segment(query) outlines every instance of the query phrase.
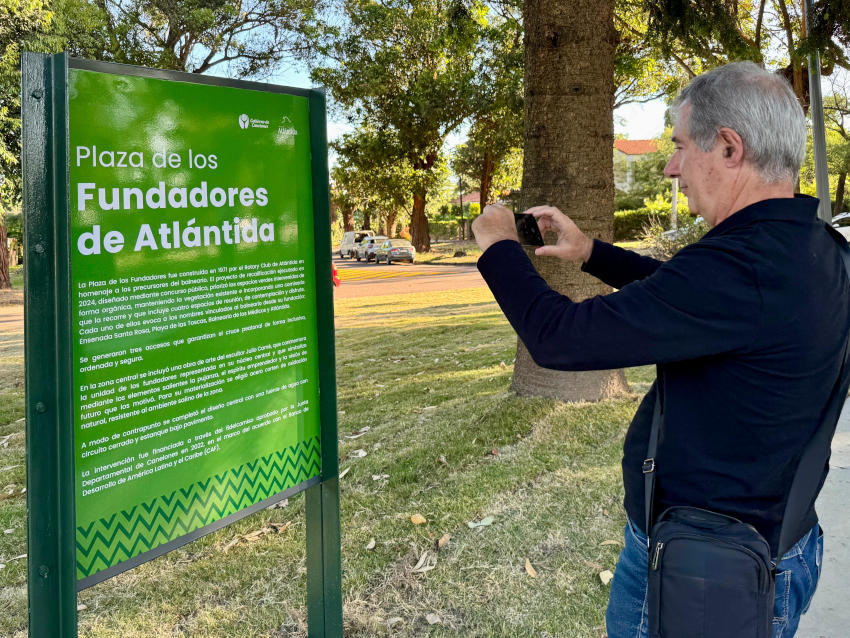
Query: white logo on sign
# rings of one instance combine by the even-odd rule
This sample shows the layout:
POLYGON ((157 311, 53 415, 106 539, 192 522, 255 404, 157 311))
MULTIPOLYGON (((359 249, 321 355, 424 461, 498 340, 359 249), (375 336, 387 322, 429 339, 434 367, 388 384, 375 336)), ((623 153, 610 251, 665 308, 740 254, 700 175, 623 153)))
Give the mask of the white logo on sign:
POLYGON ((245 129, 247 129, 249 125, 249 116, 246 114, 241 114, 238 120, 240 128, 245 129))
POLYGON ((294 145, 294 138, 298 133, 289 117, 284 115, 281 120, 277 130, 276 140, 279 144, 294 145))

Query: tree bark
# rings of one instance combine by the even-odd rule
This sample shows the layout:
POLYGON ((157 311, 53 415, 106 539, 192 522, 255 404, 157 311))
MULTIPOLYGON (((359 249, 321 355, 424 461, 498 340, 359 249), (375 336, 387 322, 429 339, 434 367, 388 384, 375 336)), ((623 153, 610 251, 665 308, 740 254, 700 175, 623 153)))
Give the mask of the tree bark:
POLYGON ((847 173, 845 172, 840 172, 838 178, 836 187, 835 202, 833 213, 833 217, 834 217, 842 212, 844 206, 845 188, 847 173))
POLYGON ((386 235, 391 238, 396 236, 397 228, 397 218, 398 212, 394 210, 387 214, 386 223, 386 235))
POLYGON ((367 230, 371 230, 371 216, 369 211, 365 210, 363 212, 363 224, 362 229, 367 230))
MULTIPOLYGON (((613 144, 614 54, 618 36, 613 25, 613 0, 577 0, 567 3, 556 0, 529 0, 524 4, 525 44, 525 141, 522 191, 523 207, 546 203, 556 206, 572 218, 586 234, 608 241, 613 237, 613 144)), ((542 369, 534 363, 519 339, 512 388, 520 395, 544 396, 567 401, 596 401, 628 391, 623 371, 564 372, 542 369)), ((580 271, 579 264, 569 264, 553 258, 538 258, 529 250, 532 262, 550 286, 575 301, 610 292, 608 287, 580 271)))
POLYGON ((343 208, 341 212, 342 212, 343 224, 343 231, 345 232, 354 231, 354 208, 343 208))
POLYGON ((411 241, 417 252, 430 252, 430 236, 428 226, 428 222, 425 213, 426 199, 424 193, 414 193, 413 198, 413 207, 411 217, 411 241))
POLYGON ((483 212, 484 208, 489 202, 489 194, 492 187, 493 177, 493 172, 494 164, 491 155, 486 151, 482 163, 481 177, 479 189, 479 196, 480 212, 483 212))
POLYGON ((9 269, 10 255, 7 243, 7 235, 5 222, 0 221, 0 289, 7 289, 11 288, 11 283, 9 269))

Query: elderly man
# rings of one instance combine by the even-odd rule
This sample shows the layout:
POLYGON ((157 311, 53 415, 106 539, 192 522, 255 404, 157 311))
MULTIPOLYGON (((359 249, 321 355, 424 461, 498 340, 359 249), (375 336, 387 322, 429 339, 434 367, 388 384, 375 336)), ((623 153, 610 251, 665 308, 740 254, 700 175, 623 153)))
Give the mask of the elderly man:
MULTIPOLYGON (((666 177, 678 177, 692 212, 702 215, 711 228, 702 240, 682 250, 665 264, 585 236, 569 218, 552 206, 530 208, 542 231, 556 233, 557 243, 537 248, 536 254, 584 262, 581 268, 619 291, 577 303, 551 290, 538 275, 517 240, 512 212, 500 206, 488 206, 472 227, 483 253, 477 265, 513 327, 539 366, 582 371, 658 363, 659 378, 641 404, 626 435, 623 462, 627 522, 624 545, 612 584, 606 619, 609 638, 639 638, 647 635, 647 531, 644 522, 644 479, 642 471, 657 394, 665 420, 657 453, 655 512, 682 504, 731 515, 756 527, 777 554, 779 531, 790 485, 802 449, 813 435, 837 378, 850 324, 850 287, 836 242, 816 217, 817 199, 794 197, 795 181, 805 153, 806 125, 802 109, 785 81, 751 63, 734 63, 695 78, 673 104, 675 151, 665 169, 666 177)), ((821 570, 822 540, 813 505, 793 537, 799 540, 777 566, 773 636, 791 637, 810 602, 821 570)))

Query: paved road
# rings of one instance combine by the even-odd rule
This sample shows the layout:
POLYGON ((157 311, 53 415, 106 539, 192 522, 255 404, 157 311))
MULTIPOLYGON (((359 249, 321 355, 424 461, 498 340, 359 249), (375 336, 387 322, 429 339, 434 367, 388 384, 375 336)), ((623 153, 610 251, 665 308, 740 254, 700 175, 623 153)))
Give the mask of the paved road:
POLYGON ((815 505, 824 531, 824 557, 822 575, 816 595, 808 612, 802 619, 795 638, 842 638, 850 634, 850 562, 850 482, 850 399, 845 404, 832 444, 832 455, 830 459, 830 473, 815 505))
POLYGON ((459 289, 485 286, 484 282, 474 265, 438 265, 395 263, 389 266, 385 264, 378 265, 335 257, 334 261, 342 284, 334 289, 334 299, 341 299, 381 295, 399 294, 459 289))

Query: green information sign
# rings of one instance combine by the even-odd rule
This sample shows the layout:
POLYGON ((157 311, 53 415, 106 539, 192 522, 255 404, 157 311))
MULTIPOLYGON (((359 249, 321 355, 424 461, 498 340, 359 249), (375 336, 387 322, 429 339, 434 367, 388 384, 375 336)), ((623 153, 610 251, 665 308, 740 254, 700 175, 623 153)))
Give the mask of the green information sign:
MULTIPOLYGON (((27 353, 29 469, 31 482, 36 464, 56 459, 59 570, 65 587, 71 570, 67 552, 73 542, 73 578, 77 590, 90 586, 299 491, 308 489, 308 567, 313 564, 310 589, 323 599, 338 580, 338 507, 328 195, 323 93, 67 59, 63 56, 30 56, 24 60, 25 186, 27 225, 27 353), (52 428, 53 447, 39 454, 42 436, 52 428), (41 359, 56 361, 56 373, 44 378, 41 359)), ((50 499, 36 482, 30 489, 30 542, 41 543, 38 512, 50 499)), ((327 621, 327 605, 311 593, 311 627, 327 621)), ((44 571, 31 552, 30 579, 44 571)))

